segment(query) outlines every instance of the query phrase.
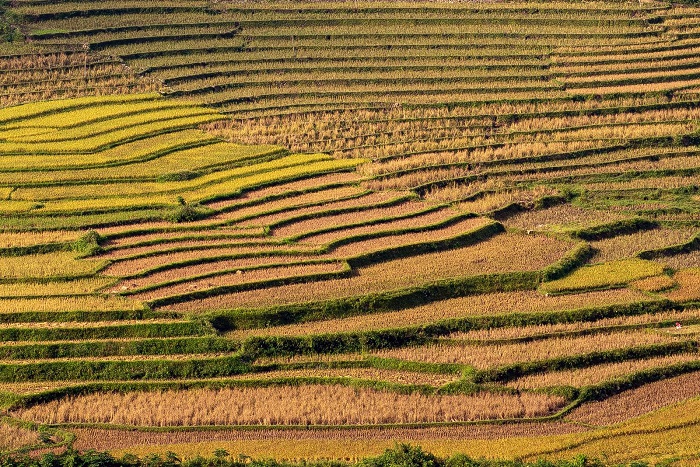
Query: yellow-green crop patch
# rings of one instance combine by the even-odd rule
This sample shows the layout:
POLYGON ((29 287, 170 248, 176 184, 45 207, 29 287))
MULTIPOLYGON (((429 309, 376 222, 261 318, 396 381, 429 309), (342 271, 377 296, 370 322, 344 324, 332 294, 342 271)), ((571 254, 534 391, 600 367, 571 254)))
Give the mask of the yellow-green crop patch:
MULTIPOLYGON (((18 138, 32 136, 33 131, 37 130, 44 131, 55 129, 65 129, 72 127, 91 128, 91 125, 102 122, 126 123, 135 121, 122 119, 144 114, 144 121, 153 117, 153 113, 167 111, 178 113, 182 111, 194 111, 195 103, 180 101, 175 102, 159 99, 155 98, 131 102, 126 99, 119 99, 114 103, 104 102, 98 106, 91 106, 74 110, 67 109, 59 114, 53 113, 46 115, 23 119, 7 125, 8 130, 16 130, 18 138), (24 130, 24 134, 19 132, 24 130)), ((2 132, 3 138, 6 133, 2 132)))
POLYGON ((664 266, 658 263, 634 258, 609 262, 580 268, 564 278, 542 284, 540 290, 546 293, 561 293, 618 287, 623 286, 633 281, 662 274, 664 270, 664 266))
MULTIPOLYGON (((113 295, 109 296, 97 295, 84 295, 80 296, 49 297, 41 296, 34 298, 10 298, 0 299, 0 306, 3 313, 39 312, 72 311, 98 311, 143 310, 143 304, 135 300, 113 295)), ((62 283, 63 287, 67 288, 75 284, 74 282, 68 284, 62 283)))
POLYGON ((28 201, 4 200, 0 200, 0 212, 5 213, 17 213, 29 211, 35 208, 40 207, 40 204, 34 202, 28 201))
MULTIPOLYGON (((234 169, 219 171, 184 181, 171 181, 144 183, 126 183, 100 184, 100 197, 140 196, 144 199, 172 193, 181 193, 201 191, 209 185, 226 184, 233 187, 233 191, 239 186, 246 186, 246 182, 238 182, 246 179, 250 183, 255 183, 257 174, 264 178, 269 173, 275 174, 280 170, 318 162, 331 160, 327 155, 303 155, 299 154, 285 157, 269 162, 260 163, 234 169)), ((95 199, 95 187, 91 185, 62 185, 43 188, 18 188, 13 194, 13 199, 24 200, 44 201, 68 198, 90 198, 95 199)), ((347 165, 345 161, 333 162, 338 165, 347 165)), ((209 189, 207 193, 216 193, 217 189, 209 189)))
MULTIPOLYGON (((96 96, 73 99, 49 101, 22 105, 11 107, 3 110, 0 118, 0 122, 6 125, 13 126, 21 125, 22 121, 65 112, 78 112, 82 109, 113 104, 118 105, 122 103, 136 102, 148 100, 153 101, 159 97, 158 94, 149 94, 145 95, 96 96)), ((51 118, 55 122, 55 116, 51 118)))
MULTIPOLYGON (((58 126, 49 129, 44 133, 35 135, 6 137, 7 142, 36 144, 45 143, 61 143, 84 139, 96 135, 114 132, 123 129, 143 126, 150 123, 162 122, 200 116, 217 116, 212 110, 199 107, 183 107, 171 109, 145 109, 125 117, 118 117, 82 124, 78 123, 69 127, 58 126)), ((99 113, 95 116, 99 118, 99 113)))
POLYGON ((178 196, 182 196, 186 201, 195 202, 212 199, 236 196, 241 190, 280 181, 345 169, 352 168, 365 161, 359 160, 334 160, 324 155, 294 155, 274 162, 261 164, 257 167, 241 170, 237 169, 202 177, 186 182, 139 183, 90 186, 88 185, 60 187, 17 189, 15 197, 33 197, 35 201, 46 199, 40 206, 19 201, 15 202, 6 201, 9 210, 26 210, 34 208, 46 212, 65 212, 87 210, 110 210, 159 205, 164 206, 176 206, 178 196), (89 194, 99 190, 103 196, 91 198, 89 194))
MULTIPOLYGON (((244 164, 251 159, 273 157, 282 149, 276 146, 243 146, 225 142, 203 139, 201 133, 189 129, 196 133, 192 141, 187 140, 177 133, 147 139, 151 144, 143 154, 136 152, 129 154, 132 144, 120 146, 123 155, 129 155, 134 160, 129 165, 129 170, 125 171, 122 165, 77 170, 47 171, 0 172, 0 183, 17 184, 47 182, 91 182, 99 180, 131 179, 142 177, 165 180, 197 176, 199 170, 208 171, 220 166, 244 164), (156 145, 157 140, 166 138, 166 142, 160 150, 156 145), (174 146, 168 145, 168 140, 173 140, 174 146), (191 145, 195 146, 188 149, 180 149, 191 145), (139 161, 140 156, 147 160, 139 161), (183 141, 178 145, 178 138, 183 141)), ((98 163, 95 157, 85 155, 65 156, 32 156, 31 162, 41 159, 47 163, 54 162, 59 163, 69 158, 71 163, 77 163, 82 160, 86 162, 86 167, 98 163)), ((23 156, 13 156, 6 159, 24 160, 23 156)), ((111 161, 104 159, 106 163, 123 163, 128 161, 111 161)), ((109 151, 104 151, 101 155, 106 157, 109 151)), ((139 141, 140 145, 144 145, 144 141, 139 141)))
POLYGON ((119 144, 162 133, 176 131, 182 129, 192 128, 204 123, 220 120, 222 116, 206 111, 200 113, 196 112, 166 120, 143 123, 136 123, 132 126, 120 128, 114 126, 110 131, 90 137, 91 133, 79 135, 79 139, 56 142, 41 140, 30 140, 26 142, 9 140, 4 142, 0 142, 0 153, 5 154, 67 154, 75 152, 82 153, 91 153, 119 144))
POLYGON ((3 183, 14 183, 23 181, 23 174, 29 173, 27 181, 33 181, 32 176, 42 177, 42 172, 35 172, 43 169, 48 170, 57 177, 64 177, 75 178, 82 172, 74 172, 68 169, 79 169, 85 167, 111 165, 119 165, 131 162, 135 163, 156 158, 160 155, 195 146, 202 146, 212 142, 216 142, 217 138, 203 134, 197 130, 184 130, 150 137, 119 145, 113 148, 109 148, 94 154, 77 154, 13 155, 5 155, 0 158, 0 168, 3 172, 3 183), (55 173, 55 169, 67 169, 55 173))
POLYGON ((91 275, 106 265, 106 262, 102 260, 77 260, 74 253, 60 252, 34 255, 3 258, 0 264, 0 279, 52 278, 71 277, 77 276, 91 275))
POLYGON ((115 279, 103 277, 96 277, 92 278, 84 278, 64 281, 34 282, 29 281, 6 283, 0 283, 0 297, 33 297, 62 296, 83 295, 95 293, 101 289, 114 283, 115 279))
POLYGON ((4 200, 8 198, 13 189, 10 187, 6 188, 0 188, 0 200, 4 200))

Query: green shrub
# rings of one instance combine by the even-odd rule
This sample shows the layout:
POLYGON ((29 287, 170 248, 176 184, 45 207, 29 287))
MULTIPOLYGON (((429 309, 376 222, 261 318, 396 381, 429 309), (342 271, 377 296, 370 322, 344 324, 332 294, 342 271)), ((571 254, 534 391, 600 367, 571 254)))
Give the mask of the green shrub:
POLYGON ((74 252, 79 253, 80 256, 90 256, 98 253, 101 249, 100 244, 104 239, 95 230, 91 230, 74 242, 72 243, 71 248, 74 252))
MULTIPOLYGON (((234 457, 222 449, 214 451, 211 458, 197 457, 183 461, 170 451, 163 456, 151 454, 142 459, 129 453, 118 459, 106 452, 86 451, 81 453, 70 448, 58 454, 49 452, 39 456, 19 453, 0 455, 1 466, 34 467, 59 467, 80 466, 103 467, 289 467, 602 467, 609 465, 600 460, 588 458, 584 455, 579 455, 569 460, 550 461, 542 459, 532 462, 517 460, 485 459, 475 459, 465 454, 457 454, 447 458, 440 457, 425 451, 420 447, 407 444, 396 444, 392 449, 388 449, 378 456, 366 458, 356 463, 326 460, 293 462, 270 459, 254 459, 242 454, 234 457)), ((615 464, 619 467, 648 467, 647 463, 636 461, 626 464, 615 464)))
POLYGON ((392 449, 388 449, 378 457, 365 459, 356 466, 359 467, 440 467, 445 465, 445 461, 430 453, 425 452, 419 447, 406 444, 401 444, 392 449))
POLYGON ((178 206, 165 215, 165 220, 175 223, 191 222, 203 219, 209 217, 214 211, 198 204, 187 203, 182 197, 178 197, 178 206))

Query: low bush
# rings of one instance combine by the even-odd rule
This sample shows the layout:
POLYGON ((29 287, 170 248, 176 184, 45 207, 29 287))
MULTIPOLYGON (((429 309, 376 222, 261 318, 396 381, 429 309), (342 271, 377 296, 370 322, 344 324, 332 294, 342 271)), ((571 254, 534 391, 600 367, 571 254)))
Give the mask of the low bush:
MULTIPOLYGON (((446 458, 439 457, 416 446, 405 444, 398 444, 392 449, 388 449, 381 455, 364 459, 354 464, 344 461, 333 461, 327 460, 294 462, 269 459, 251 459, 243 454, 235 458, 223 449, 216 450, 210 458, 197 457, 183 461, 170 451, 164 457, 154 454, 141 458, 128 454, 120 458, 115 458, 110 453, 92 451, 80 452, 70 449, 60 454, 46 453, 39 457, 20 454, 0 456, 0 464, 7 466, 28 467, 66 467, 80 465, 99 467, 274 467, 605 467, 603 460, 591 459, 581 454, 570 460, 549 461, 540 459, 534 462, 524 462, 520 460, 476 459, 464 454, 459 454, 446 458)), ((616 464, 620 467, 648 467, 645 462, 633 462, 629 464, 616 464)))

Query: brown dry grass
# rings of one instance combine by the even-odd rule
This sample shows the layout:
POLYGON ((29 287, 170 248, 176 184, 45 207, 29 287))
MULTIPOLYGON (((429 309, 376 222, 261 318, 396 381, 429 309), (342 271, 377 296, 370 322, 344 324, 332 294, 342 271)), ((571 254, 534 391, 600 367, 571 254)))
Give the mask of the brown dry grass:
POLYGON ((328 185, 357 183, 361 178, 355 171, 351 172, 346 172, 326 174, 262 188, 246 191, 242 196, 229 200, 223 200, 206 204, 213 209, 220 209, 225 208, 243 203, 247 203, 253 200, 258 200, 273 196, 278 196, 286 193, 290 193, 323 187, 328 185))
POLYGON ((114 263, 104 270, 102 274, 113 276, 128 276, 160 266, 190 260, 194 260, 211 257, 239 255, 255 256, 260 255, 278 255, 298 251, 307 251, 311 249, 303 245, 289 246, 268 243, 254 244, 248 242, 236 244, 227 247, 213 248, 199 248, 200 244, 192 241, 191 250, 172 252, 166 250, 172 245, 166 245, 165 251, 160 245, 153 245, 149 247, 142 247, 148 251, 159 252, 152 256, 130 259, 125 259, 114 263))
POLYGON ((0 424, 0 451, 18 449, 24 446, 38 444, 39 440, 38 433, 34 431, 29 430, 19 427, 6 424, 0 424))
MULTIPOLYGON (((243 221, 236 225, 247 226, 253 225, 258 226, 267 226, 276 224, 283 221, 304 215, 313 215, 328 212, 326 211, 337 209, 348 209, 367 207, 386 202, 407 194, 406 193, 377 192, 379 193, 370 193, 361 197, 331 202, 324 205, 294 208, 271 214, 263 214, 265 211, 265 205, 260 205, 260 211, 262 215, 243 221)), ((234 212, 232 217, 236 217, 234 212)))
POLYGON ((625 391, 602 401, 586 403, 569 414, 566 419, 578 422, 596 425, 612 425, 653 411, 665 406, 672 404, 700 395, 700 372, 695 372, 647 384, 636 389, 625 391))
MULTIPOLYGON (((453 238, 461 234, 478 228, 486 224, 489 220, 482 218, 473 218, 460 221, 448 227, 429 231, 402 234, 365 240, 354 242, 334 248, 332 251, 332 256, 343 258, 350 258, 358 255, 382 250, 399 246, 438 241, 453 238)), ((442 212, 443 216, 448 213, 442 212)))
POLYGON ((690 252, 662 258, 657 260, 675 269, 700 268, 700 250, 696 250, 690 252))
POLYGON ((507 189, 507 185, 502 181, 495 181, 490 178, 485 180, 475 180, 469 183, 462 183, 454 182, 450 183, 445 186, 436 187, 432 187, 423 195, 426 199, 435 201, 446 202, 456 200, 461 200, 481 192, 496 191, 502 191, 507 189))
MULTIPOLYGON (((606 115, 571 115, 559 117, 536 117, 518 120, 508 126, 508 131, 532 131, 541 132, 553 129, 565 129, 583 126, 639 123, 650 122, 661 122, 691 120, 698 118, 700 111, 694 108, 681 108, 679 109, 664 109, 641 112, 617 113, 606 115)), ((593 67, 586 65, 579 70, 590 72, 593 67)), ((620 63, 609 65, 602 65, 598 67, 604 66, 615 67, 619 70, 620 63)), ((571 67, 571 71, 575 72, 576 68, 571 67)))
POLYGON ((265 256, 223 260, 214 262, 176 268, 154 273, 144 277, 133 278, 123 281, 114 288, 118 291, 121 286, 127 286, 129 290, 134 290, 145 286, 167 282, 187 277, 192 277, 227 270, 235 270, 268 265, 302 262, 311 259, 307 256, 293 255, 285 255, 281 256, 265 256))
MULTIPOLYGON (((268 238, 259 238, 244 238, 222 239, 213 238, 200 240, 194 239, 186 239, 169 242, 157 243, 153 243, 148 245, 134 246, 128 246, 115 250, 109 250, 101 255, 100 257, 114 261, 137 259, 133 257, 151 256, 156 257, 160 254, 167 254, 174 255, 183 251, 173 252, 169 250, 193 250, 197 249, 201 250, 214 249, 218 245, 220 249, 227 248, 234 248, 238 247, 243 248, 257 246, 261 248, 268 246, 272 248, 279 246, 279 242, 268 238)), ((222 229, 218 232, 225 234, 227 231, 222 229)), ((233 229, 228 232, 234 232, 239 229, 233 229)))
POLYGON ((679 271, 672 277, 679 285, 677 289, 673 290, 665 295, 672 300, 678 301, 695 300, 700 299, 700 268, 693 269, 687 269, 679 271))
POLYGON ((58 52, 53 53, 30 55, 23 55, 4 57, 0 65, 0 69, 7 71, 12 70, 25 71, 35 69, 42 70, 46 68, 52 68, 72 66, 77 65, 91 64, 104 61, 105 57, 97 55, 81 53, 70 53, 58 52))
POLYGON ((60 388, 72 385, 83 384, 82 382, 78 382, 44 381, 39 382, 8 383, 0 383, 0 391, 4 392, 8 392, 16 394, 30 394, 37 393, 60 388))
POLYGON ((181 320, 167 319, 145 319, 141 320, 128 320, 110 321, 88 322, 48 322, 26 323, 0 323, 0 328, 12 328, 25 329, 40 328, 44 329, 77 328, 99 328, 109 326, 147 324, 169 324, 181 322, 181 320))
POLYGON ((672 336, 648 331, 623 331, 597 334, 594 339, 590 336, 570 337, 557 337, 533 342, 479 346, 436 344, 418 347, 400 348, 376 352, 373 354, 379 357, 434 363, 454 363, 468 365, 481 369, 486 369, 521 362, 539 361, 593 352, 626 348, 667 342, 675 340, 672 336))
MULTIPOLYGON (((156 298, 187 293, 222 286, 228 286, 251 283, 275 279, 298 278, 319 274, 341 272, 347 267, 346 263, 338 262, 328 263, 308 264, 284 266, 274 266, 258 269, 239 271, 216 276, 190 280, 186 282, 173 285, 160 287, 156 289, 137 293, 132 296, 137 299, 146 301, 156 298)), ((152 281, 143 285, 155 285, 152 281)))
POLYGON ((378 179, 373 179, 362 182, 362 186, 368 189, 375 190, 403 190, 416 188, 425 184, 441 180, 449 180, 474 175, 473 171, 467 168, 455 167, 450 168, 434 169, 428 169, 391 177, 378 179))
POLYGON ((567 204, 563 204, 542 210, 532 210, 523 212, 515 215, 503 222, 507 227, 514 227, 531 230, 537 230, 555 228, 563 226, 568 227, 581 227, 616 221, 625 218, 621 215, 607 211, 598 211, 589 209, 585 209, 567 204))
MULTIPOLYGON (((399 142, 416 138, 441 128, 490 125, 491 121, 482 115, 533 114, 564 110, 576 110, 607 107, 640 105, 657 103, 665 99, 655 96, 619 97, 583 102, 556 101, 520 102, 498 101, 469 106, 414 108, 400 106, 371 109, 360 109, 299 113, 232 120, 214 123, 207 126, 214 133, 234 141, 245 141, 256 144, 269 143, 279 144, 297 151, 340 151, 362 143, 369 138, 383 138, 387 142, 399 142)), ((520 130, 570 126, 612 121, 622 118, 626 121, 656 120, 665 118, 662 112, 644 112, 642 117, 597 117, 593 116, 550 118, 524 118, 507 125, 505 129, 520 130)), ((566 61, 574 61, 576 57, 566 57, 566 61)), ((673 100, 681 99, 674 95, 673 100)))
MULTIPOLYGON (((220 227, 212 227, 194 231, 189 230, 185 230, 170 232, 159 232, 136 234, 116 239, 108 240, 103 246, 107 248, 117 248, 136 247, 139 243, 160 240, 173 240, 168 242, 163 242, 167 249, 167 245, 178 246, 179 243, 196 241, 192 237, 196 237, 197 241, 206 241, 207 237, 215 237, 211 239, 221 242, 238 242, 246 240, 253 242, 265 242, 265 238, 261 238, 264 234, 263 228, 247 228, 243 229, 220 227)), ((119 251, 114 254, 120 255, 119 251)))
POLYGON ((253 335, 274 335, 295 336, 325 333, 362 331, 420 325, 441 320, 471 316, 508 314, 514 312, 542 312, 638 302, 650 299, 639 292, 627 289, 612 290, 546 297, 535 291, 497 293, 471 296, 441 301, 409 309, 391 312, 363 315, 347 318, 257 329, 234 331, 230 335, 235 338, 243 338, 253 335))
POLYGON ((527 393, 518 395, 482 393, 471 395, 430 396, 418 394, 401 394, 385 391, 337 386, 310 385, 302 386, 218 389, 202 389, 156 392, 138 392, 123 394, 99 393, 73 397, 14 411, 19 418, 45 423, 95 422, 147 426, 254 425, 295 425, 318 424, 346 425, 353 424, 410 423, 533 417, 552 413, 566 402, 561 397, 527 393))
POLYGON ((536 200, 549 195, 556 195, 559 191, 549 188, 540 186, 530 190, 510 190, 497 193, 493 193, 487 194, 475 200, 459 203, 458 208, 466 212, 481 213, 488 213, 505 207, 512 204, 516 203, 522 206, 531 206, 536 200))
POLYGON ((426 385, 438 387, 458 379, 460 375, 447 375, 441 374, 379 369, 373 368, 347 368, 343 369, 313 369, 291 370, 283 370, 259 373, 254 373, 236 377, 236 379, 249 380, 255 380, 281 378, 329 377, 334 378, 342 377, 378 381, 385 381, 393 383, 409 385, 426 385))
MULTIPOLYGON (((410 169, 422 169, 429 167, 461 163, 470 163, 475 166, 474 172, 478 172, 479 163, 487 161, 517 159, 549 154, 556 154, 576 151, 610 145, 608 143, 599 139, 591 141, 555 141, 551 142, 531 141, 511 141, 502 146, 477 146, 490 144, 488 140, 475 139, 463 141, 450 139, 444 142, 445 149, 457 147, 475 146, 472 150, 450 151, 438 151, 420 154, 407 157, 391 159, 362 166, 359 168, 360 172, 367 176, 385 175, 410 169)), ((458 176, 456 172, 451 176, 445 178, 452 178, 458 176)), ((551 134, 546 134, 548 138, 552 138, 551 134)), ((429 177, 436 180, 440 178, 429 177)), ((456 167, 446 169, 458 169, 456 167)))
MULTIPOLYGON (((692 87, 700 85, 700 80, 696 79, 691 79, 687 80, 679 80, 668 82, 662 82, 643 84, 622 85, 615 86, 615 85, 600 87, 587 87, 580 89, 576 88, 574 83, 567 83, 567 90, 572 93, 577 93, 582 92, 594 94, 599 94, 636 93, 642 93, 659 92, 681 88, 692 87)), ((626 75, 620 75, 621 80, 635 75, 634 74, 626 75)), ((656 76, 668 76, 668 72, 661 72, 666 74, 656 76)), ((652 73, 649 73, 650 78, 654 76, 652 73)), ((640 73, 640 76, 645 75, 640 73)))
POLYGON ((613 190, 652 189, 675 189, 696 186, 700 180, 700 176, 660 176, 651 178, 647 178, 627 180, 623 182, 603 182, 586 184, 587 189, 593 191, 606 190, 604 191, 613 190))
POLYGON ((54 87, 65 87, 68 81, 77 86, 86 86, 96 82, 123 82, 130 79, 135 81, 135 76, 130 75, 129 68, 119 63, 109 63, 104 61, 101 63, 91 60, 82 67, 54 68, 30 68, 10 70, 5 70, 0 81, 0 85, 4 94, 14 94, 27 88, 31 91, 49 89, 52 83, 54 87), (28 87, 34 84, 34 88, 28 87))
MULTIPOLYGON (((273 445, 282 441, 302 442, 308 440, 330 441, 336 447, 339 440, 351 439, 393 443, 397 439, 419 443, 426 440, 451 440, 478 439, 493 440, 510 437, 562 434, 586 431, 584 427, 569 423, 554 422, 546 423, 491 424, 421 428, 383 428, 379 430, 371 428, 350 429, 341 427, 331 430, 276 430, 272 429, 260 430, 193 431, 149 432, 126 430, 113 430, 94 428, 79 428, 70 430, 78 436, 74 446, 78 450, 94 449, 99 450, 128 450, 141 446, 148 447, 182 443, 233 442, 271 442, 273 445)), ((240 452, 253 453, 241 447, 240 452)), ((245 446, 253 449, 252 445, 245 446)))
POLYGON ((273 228, 273 236, 282 238, 291 237, 330 228, 376 221, 414 214, 431 207, 425 203, 417 201, 410 201, 393 206, 374 208, 355 212, 326 216, 294 222, 277 228, 273 228))
POLYGON ((57 52, 44 54, 38 53, 3 59, 0 66, 3 70, 3 76, 0 83, 5 88, 0 99, 0 106, 5 106, 63 98, 148 92, 158 91, 161 86, 156 79, 139 77, 128 67, 107 57, 94 54, 57 52))
POLYGON ((661 368, 671 365, 700 360, 700 353, 688 353, 669 356, 665 356, 640 360, 634 360, 617 363, 598 365, 580 369, 536 374, 517 379, 508 385, 514 388, 521 389, 530 389, 557 386, 567 386, 580 387, 598 384, 611 379, 620 377, 640 371, 653 368, 661 368))
POLYGON ((150 93, 159 90, 161 86, 157 81, 137 77, 131 73, 123 73, 123 69, 113 68, 107 69, 107 73, 100 76, 84 78, 80 77, 64 82, 49 82, 45 85, 39 87, 36 83, 20 86, 13 86, 12 93, 0 95, 0 106, 4 107, 33 102, 38 102, 57 99, 77 98, 87 96, 108 96, 118 94, 150 93))
MULTIPOLYGON (((682 311, 666 311, 658 313, 616 317, 587 322, 562 323, 558 324, 499 328, 470 331, 451 334, 449 338, 455 339, 487 341, 492 340, 509 339, 549 335, 555 333, 578 331, 617 326, 636 325, 682 321, 690 319, 700 319, 700 310, 686 310, 682 311)), ((602 292, 596 292, 590 295, 602 292)))
POLYGON ((375 233, 381 231, 390 231, 411 228, 418 228, 435 224, 456 216, 458 213, 452 209, 448 208, 437 210, 403 219, 394 220, 366 226, 354 227, 348 227, 341 230, 315 234, 303 237, 304 242, 320 245, 324 245, 337 240, 360 235, 375 233))
POLYGON ((677 284, 673 279, 666 275, 656 276, 650 277, 636 281, 630 284, 630 286, 642 291, 653 292, 658 292, 670 289, 676 286, 677 284))
POLYGON ((628 258, 642 251, 660 248, 686 242, 697 232, 697 229, 686 228, 684 229, 660 228, 658 229, 653 229, 591 242, 591 244, 597 251, 595 255, 592 259, 592 262, 605 262, 628 258))
MULTIPOLYGON (((264 117, 213 124, 219 133, 239 141, 280 144, 304 152, 310 151, 333 152, 347 157, 355 154, 378 159, 419 151, 437 151, 451 147, 482 143, 492 123, 485 115, 506 111, 515 113, 528 112, 533 108, 535 114, 563 105, 549 102, 540 104, 513 103, 507 104, 486 104, 468 109, 458 108, 448 110, 428 109, 390 109, 297 113, 289 115, 264 117), (482 113, 478 118, 469 116, 482 113)), ((525 145, 531 144, 526 140, 550 139, 549 130, 575 128, 557 135, 562 139, 619 137, 623 134, 660 131, 659 125, 650 125, 646 128, 634 128, 634 123, 692 119, 697 111, 682 109, 642 112, 632 115, 626 113, 601 116, 584 115, 560 117, 525 118, 501 125, 496 137, 522 140, 525 145), (605 124, 627 124, 630 128, 622 127, 585 128, 605 124), (534 132, 531 134, 519 134, 513 132, 534 132)), ((474 155, 451 156, 444 153, 434 158, 430 155, 418 155, 410 166, 418 167, 437 163, 454 162, 461 159, 480 156, 478 149, 474 155)), ((580 108, 601 107, 620 104, 626 99, 611 99, 595 104, 579 104, 580 108)), ((401 169, 380 168, 376 163, 365 168, 369 173, 384 172, 401 169)), ((514 155, 520 152, 524 154, 535 152, 506 149, 500 151, 514 155)), ((554 142, 549 150, 560 144, 558 151, 565 151, 561 142, 554 142)), ((578 141, 573 143, 578 148, 589 143, 578 141)), ((533 150, 541 154, 543 146, 533 150)))
POLYGON ((247 205, 242 206, 226 214, 227 218, 236 219, 258 215, 265 212, 271 212, 279 210, 290 210, 296 207, 313 204, 331 203, 344 198, 361 195, 366 191, 354 185, 350 185, 316 191, 289 196, 259 204, 247 205))
POLYGON ((408 258, 389 261, 357 269, 357 275, 346 279, 330 280, 314 284, 299 284, 270 288, 263 291, 245 292, 169 306, 166 309, 185 311, 242 307, 255 307, 322 300, 381 292, 415 286, 449 278, 510 271, 530 271, 540 269, 559 260, 572 247, 569 243, 543 236, 531 236, 503 233, 477 244, 452 250, 419 255, 408 258))
MULTIPOLYGON (((455 130, 463 130, 470 127, 478 131, 480 126, 488 124, 485 119, 468 117, 449 120, 438 120, 434 122, 425 122, 413 120, 385 120, 386 116, 364 110, 358 110, 356 116, 364 115, 369 118, 379 118, 383 120, 360 120, 344 122, 344 128, 340 131, 330 126, 332 113, 316 114, 315 124, 307 120, 311 115, 297 115, 285 117, 268 117, 264 119, 253 119, 238 121, 234 128, 229 121, 209 127, 215 127, 225 136, 240 141, 276 141, 280 144, 301 151, 313 151, 336 152, 355 147, 369 145, 376 146, 406 140, 424 139, 428 134, 437 138, 455 134, 455 130), (297 131, 293 133, 288 133, 294 126, 297 131), (287 133, 282 137, 281 132, 287 133)), ((336 112, 335 116, 347 117, 336 112)), ((434 113, 431 108, 425 113, 434 113)))
MULTIPOLYGON (((606 140, 627 139, 680 134, 684 134, 693 130, 692 118, 688 120, 679 122, 656 122, 653 124, 641 123, 637 124, 613 125, 594 127, 573 128, 569 130, 561 131, 557 132, 555 138, 565 140, 570 140, 574 142, 579 142, 596 139, 601 140, 606 140)), ((553 136, 545 131, 534 135, 525 135, 515 139, 524 140, 532 139, 540 141, 547 141, 553 136)), ((600 79, 598 76, 594 79, 600 79)))
POLYGON ((636 171, 641 171, 691 169, 697 166, 697 156, 662 157, 658 160, 647 160, 643 161, 635 160, 622 160, 614 164, 608 164, 596 167, 586 167, 572 168, 570 164, 558 165, 558 170, 547 171, 547 173, 538 173, 514 176, 510 175, 499 176, 498 179, 503 178, 511 182, 518 181, 518 182, 535 181, 541 183, 545 181, 553 181, 562 177, 587 176, 605 174, 605 175, 616 176, 623 172, 636 171))

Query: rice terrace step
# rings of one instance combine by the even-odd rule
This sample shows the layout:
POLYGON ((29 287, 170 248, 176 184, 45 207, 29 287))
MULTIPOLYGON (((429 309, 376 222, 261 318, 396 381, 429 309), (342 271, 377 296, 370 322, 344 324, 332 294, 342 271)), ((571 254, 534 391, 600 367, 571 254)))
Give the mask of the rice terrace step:
POLYGON ((0 465, 237 466, 527 466, 700 465, 700 5, 697 1, 618 0, 604 1, 482 0, 439 1, 144 0, 10 0, 0 7, 0 465))

